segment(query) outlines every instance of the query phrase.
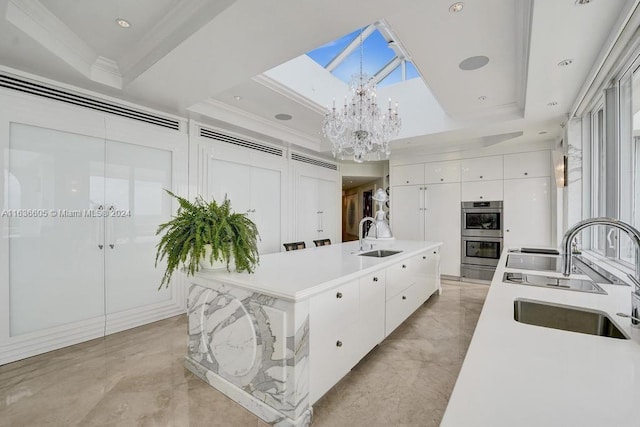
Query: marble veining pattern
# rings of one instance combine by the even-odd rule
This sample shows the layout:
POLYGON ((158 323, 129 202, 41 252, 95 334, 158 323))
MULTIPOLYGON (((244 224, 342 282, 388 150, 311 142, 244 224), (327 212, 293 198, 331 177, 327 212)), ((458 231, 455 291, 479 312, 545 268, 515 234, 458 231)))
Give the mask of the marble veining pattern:
POLYGON ((217 283, 205 287, 195 284, 191 286, 189 294, 189 342, 186 366, 199 377, 274 425, 306 425, 310 422, 311 412, 308 401, 308 315, 298 328, 290 327, 294 319, 293 303, 217 283))

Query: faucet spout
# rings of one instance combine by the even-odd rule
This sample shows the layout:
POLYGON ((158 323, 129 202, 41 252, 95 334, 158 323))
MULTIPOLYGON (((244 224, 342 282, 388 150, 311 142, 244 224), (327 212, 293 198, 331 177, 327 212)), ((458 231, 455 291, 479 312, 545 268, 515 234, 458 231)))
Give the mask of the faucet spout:
MULTIPOLYGON (((640 231, 625 222, 616 219, 605 217, 599 217, 582 220, 573 226, 564 234, 561 245, 563 273, 564 276, 569 276, 572 268, 572 258, 571 243, 577 234, 586 228, 597 225, 602 225, 612 227, 626 232, 634 243, 635 249, 635 276, 629 276, 636 290, 632 291, 632 316, 637 318, 640 312, 640 231)), ((639 325, 640 321, 632 317, 632 325, 639 325)))
MULTIPOLYGON (((366 221, 371 221, 375 226, 375 219, 371 217, 368 216, 363 218, 362 219, 359 223, 358 230, 359 239, 360 251, 364 250, 363 246, 364 232, 364 228, 363 226, 366 221)), ((376 236, 377 234, 377 227, 376 229, 376 236)))

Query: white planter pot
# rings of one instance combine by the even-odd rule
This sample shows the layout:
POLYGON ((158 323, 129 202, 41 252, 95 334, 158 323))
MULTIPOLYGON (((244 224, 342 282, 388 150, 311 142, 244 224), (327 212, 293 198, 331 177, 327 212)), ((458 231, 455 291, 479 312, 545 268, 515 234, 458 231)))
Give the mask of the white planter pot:
MULTIPOLYGON (((211 254, 212 249, 211 245, 205 245, 205 253, 203 257, 199 261, 200 268, 204 270, 215 270, 226 269, 227 265, 225 261, 214 260, 214 263, 209 262, 211 254)), ((234 272, 235 269, 235 261, 232 253, 229 262, 229 269, 234 272)))

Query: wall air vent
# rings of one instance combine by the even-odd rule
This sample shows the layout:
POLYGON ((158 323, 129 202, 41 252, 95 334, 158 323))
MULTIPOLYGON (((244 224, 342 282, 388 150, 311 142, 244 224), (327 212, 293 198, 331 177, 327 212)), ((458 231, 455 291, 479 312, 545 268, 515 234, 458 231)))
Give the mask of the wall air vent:
POLYGON ((283 156, 283 149, 278 148, 267 145, 257 143, 232 136, 217 132, 213 130, 202 127, 200 127, 200 136, 202 137, 220 141, 246 148, 259 151, 281 157, 283 156))
POLYGON ((180 130, 180 123, 178 120, 156 115, 115 104, 96 98, 92 98, 64 90, 11 76, 4 74, 0 74, 0 87, 6 88, 66 103, 116 115, 174 130, 180 130))
POLYGON ((337 170, 337 166, 336 164, 320 160, 315 158, 309 157, 295 153, 291 153, 291 159, 297 161, 310 164, 321 167, 333 170, 337 170))

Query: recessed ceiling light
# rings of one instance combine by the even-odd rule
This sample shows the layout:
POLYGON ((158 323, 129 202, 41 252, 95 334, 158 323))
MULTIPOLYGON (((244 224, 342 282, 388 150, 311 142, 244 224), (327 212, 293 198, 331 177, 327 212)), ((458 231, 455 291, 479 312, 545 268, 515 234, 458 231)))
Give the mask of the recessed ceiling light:
POLYGON ((120 27, 125 28, 130 28, 131 24, 126 20, 122 18, 118 18, 117 17, 116 22, 120 27))
POLYGON ((291 120, 292 118, 292 116, 288 114, 280 113, 281 114, 276 114, 275 117, 276 119, 285 121, 287 120, 291 120))
POLYGON ((541 131, 537 133, 540 135, 548 134, 547 133, 547 131, 541 131))
POLYGON ((487 97, 483 95, 484 96, 479 96, 478 99, 480 101, 484 101, 488 98, 487 97))
POLYGON ((235 98, 234 99, 237 101, 241 100, 242 98, 241 96, 237 95, 233 97, 235 98))
POLYGON ((449 9, 449 12, 454 13, 460 12, 462 11, 464 7, 464 3, 462 2, 457 2, 453 4, 452 4, 449 9))
POLYGON ((489 58, 485 56, 474 56, 465 59, 459 64, 459 68, 466 71, 475 70, 484 67, 489 62, 489 58))
POLYGON ((563 60, 557 64, 560 67, 564 67, 569 65, 572 64, 573 60, 571 59, 566 59, 564 60, 563 60))
POLYGON ((551 101, 553 102, 549 102, 547 105, 550 107, 556 106, 558 103, 555 101, 551 101))

